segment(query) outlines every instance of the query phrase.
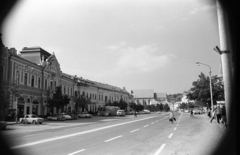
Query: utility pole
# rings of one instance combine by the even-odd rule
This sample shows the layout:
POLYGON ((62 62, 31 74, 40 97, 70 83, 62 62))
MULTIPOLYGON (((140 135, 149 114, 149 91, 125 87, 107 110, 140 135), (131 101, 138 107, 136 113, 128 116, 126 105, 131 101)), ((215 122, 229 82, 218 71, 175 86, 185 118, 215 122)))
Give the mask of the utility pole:
POLYGON ((220 46, 220 50, 217 46, 213 49, 216 51, 221 55, 222 68, 224 85, 225 103, 226 108, 227 122, 228 126, 232 125, 231 124, 230 115, 231 114, 230 109, 232 109, 234 105, 233 104, 233 94, 232 89, 233 91, 233 85, 232 64, 231 55, 230 51, 232 50, 231 45, 231 44, 228 20, 226 11, 223 7, 222 3, 218 0, 216 0, 217 12, 218 20, 219 32, 220 46))

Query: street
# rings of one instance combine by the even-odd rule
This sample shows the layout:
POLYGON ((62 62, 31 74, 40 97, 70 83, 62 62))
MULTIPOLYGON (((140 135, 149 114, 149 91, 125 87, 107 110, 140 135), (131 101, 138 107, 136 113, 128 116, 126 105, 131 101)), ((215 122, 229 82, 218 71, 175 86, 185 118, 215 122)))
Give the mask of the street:
POLYGON ((2 132, 6 137, 8 139, 10 148, 20 154, 42 155, 43 154, 56 155, 78 155, 82 154, 86 155, 91 154, 104 155, 108 154, 127 155, 155 155, 162 154, 171 155, 175 154, 182 155, 205 155, 210 154, 211 150, 217 146, 217 142, 221 139, 221 128, 218 128, 214 122, 211 125, 206 115, 196 115, 190 118, 189 113, 175 113, 176 119, 173 125, 169 121, 169 113, 163 113, 159 114, 153 113, 154 114, 139 115, 135 119, 133 115, 128 115, 124 117, 101 117, 97 116, 90 119, 81 119, 62 122, 47 121, 42 125, 30 125, 19 124, 8 126, 7 130, 2 132))

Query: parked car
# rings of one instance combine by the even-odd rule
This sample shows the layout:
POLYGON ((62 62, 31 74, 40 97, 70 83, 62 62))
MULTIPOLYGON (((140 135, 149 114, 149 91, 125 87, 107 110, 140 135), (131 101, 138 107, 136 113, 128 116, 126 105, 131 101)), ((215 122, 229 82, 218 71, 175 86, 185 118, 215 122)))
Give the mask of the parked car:
POLYGON ((116 112, 117 116, 125 116, 125 111, 123 110, 117 110, 117 114, 116 112))
POLYGON ((38 124, 36 123, 42 124, 44 120, 43 118, 36 116, 38 115, 33 114, 30 114, 26 115, 22 118, 20 118, 20 123, 26 123, 29 124, 27 123, 38 124))
POLYGON ((72 119, 78 119, 78 115, 72 113, 68 113, 68 115, 72 117, 72 119))
POLYGON ((91 118, 92 116, 92 115, 86 112, 82 112, 78 114, 78 118, 91 118))
POLYGON ((65 117, 63 115, 57 114, 53 114, 47 117, 48 120, 56 120, 65 121, 65 117))
POLYGON ((5 121, 0 121, 0 129, 1 129, 5 130, 7 126, 7 122, 5 121))
POLYGON ((61 115, 65 117, 65 120, 72 120, 72 117, 66 113, 62 113, 61 115))

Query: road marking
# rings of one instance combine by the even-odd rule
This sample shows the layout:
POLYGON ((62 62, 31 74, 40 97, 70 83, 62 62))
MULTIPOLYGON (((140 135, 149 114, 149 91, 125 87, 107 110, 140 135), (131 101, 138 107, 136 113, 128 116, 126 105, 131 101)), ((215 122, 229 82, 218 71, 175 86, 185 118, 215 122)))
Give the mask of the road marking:
POLYGON ((178 124, 177 125, 178 127, 178 124))
POLYGON ((174 133, 171 133, 168 138, 171 138, 173 134, 174 133))
POLYGON ((77 153, 85 151, 85 149, 83 149, 69 154, 67 155, 73 155, 77 153))
POLYGON ((24 137, 28 137, 38 135, 49 133, 51 132, 43 132, 45 133, 41 133, 30 135, 22 136, 24 137))
POLYGON ((139 130, 140 129, 137 129, 132 131, 130 132, 132 133, 139 130))
POLYGON ((156 151, 154 155, 159 155, 165 146, 167 144, 162 144, 161 146, 157 151, 157 153, 156 151))
POLYGON ((157 117, 155 116, 151 116, 153 117, 149 117, 140 119, 127 122, 116 124, 108 126, 98 128, 94 129, 81 132, 70 134, 62 136, 46 139, 34 142, 24 144, 11 147, 10 148, 10 149, 14 149, 30 146, 39 144, 48 142, 62 139, 76 136, 84 134, 93 132, 106 129, 118 126, 132 123, 141 121, 157 117))
POLYGON ((173 129, 176 130, 178 128, 176 127, 173 129))
POLYGON ((148 125, 143 126, 146 127, 150 125, 148 125))
POLYGON ((107 140, 103 142, 108 142, 118 138, 122 137, 122 135, 115 137, 107 140))
POLYGON ((150 123, 153 124, 154 124, 154 122, 150 123))

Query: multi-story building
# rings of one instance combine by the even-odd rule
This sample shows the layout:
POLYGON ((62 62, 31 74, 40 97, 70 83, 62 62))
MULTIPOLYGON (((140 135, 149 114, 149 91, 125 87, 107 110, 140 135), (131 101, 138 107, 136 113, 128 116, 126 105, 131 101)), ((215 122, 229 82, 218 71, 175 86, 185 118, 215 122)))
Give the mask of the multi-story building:
POLYGON ((9 83, 11 103, 9 109, 14 111, 21 115, 33 113, 40 115, 47 115, 48 112, 57 113, 61 112, 60 109, 58 112, 56 108, 51 109, 47 106, 48 99, 52 96, 55 91, 57 86, 61 86, 62 92, 63 95, 67 95, 70 99, 70 101, 64 109, 64 111, 74 111, 75 99, 81 95, 83 95, 91 100, 91 104, 88 105, 85 110, 92 112, 96 112, 99 106, 104 106, 106 102, 111 101, 111 102, 123 100, 129 103, 129 99, 130 95, 125 88, 122 89, 117 87, 106 84, 85 79, 70 75, 62 72, 60 65, 54 53, 51 54, 42 48, 40 47, 25 47, 17 55, 17 51, 13 48, 8 49, 2 44, 1 48, 2 52, 1 58, 2 62, 0 66, 1 76, 1 82, 9 83))

